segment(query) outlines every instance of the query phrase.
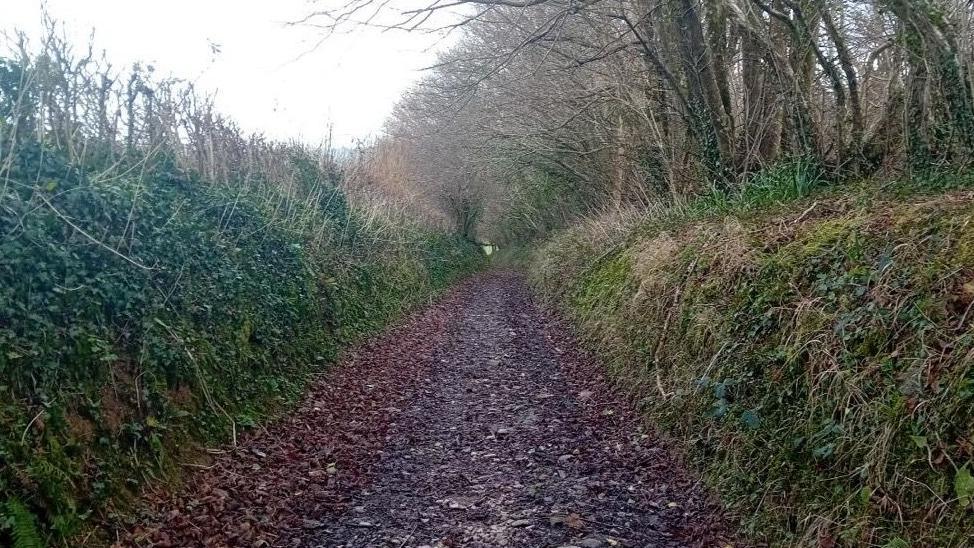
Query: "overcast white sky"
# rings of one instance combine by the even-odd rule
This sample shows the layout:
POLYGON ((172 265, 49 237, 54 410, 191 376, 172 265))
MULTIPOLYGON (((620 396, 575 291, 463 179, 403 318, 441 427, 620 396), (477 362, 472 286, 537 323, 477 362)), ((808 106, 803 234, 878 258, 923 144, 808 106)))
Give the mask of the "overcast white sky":
MULTIPOLYGON (((433 63, 435 38, 427 35, 362 30, 332 38, 304 56, 321 37, 320 31, 284 25, 309 11, 313 3, 308 0, 46 0, 47 12, 63 23, 70 37, 80 46, 86 44, 93 28, 96 46, 118 65, 141 61, 153 63, 159 73, 195 80, 201 88, 216 92, 219 109, 239 122, 245 129, 281 139, 298 138, 313 144, 326 139, 328 122, 333 122, 336 146, 376 133, 400 93, 421 74, 418 70, 433 63), (220 47, 215 55, 210 44, 220 47)), ((42 0, 0 0, 0 30, 20 29, 35 37, 39 34, 42 0)))

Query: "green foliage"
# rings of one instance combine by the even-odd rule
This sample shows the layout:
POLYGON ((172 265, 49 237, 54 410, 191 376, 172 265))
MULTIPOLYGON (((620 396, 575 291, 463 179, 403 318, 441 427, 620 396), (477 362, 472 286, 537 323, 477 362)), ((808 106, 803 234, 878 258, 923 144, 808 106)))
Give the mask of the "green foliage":
POLYGON ((969 464, 965 464, 955 475, 954 484, 954 490, 957 497, 958 503, 961 507, 970 507, 974 498, 974 478, 971 473, 969 464))
POLYGON ((35 92, 29 87, 25 89, 23 85, 26 79, 23 67, 18 63, 8 59, 0 59, 0 129, 5 124, 12 125, 18 123, 24 126, 29 126, 33 119, 29 116, 31 109, 26 107, 36 102, 35 92))
POLYGON ((4 506, 0 508, 0 532, 8 532, 12 541, 12 548, 43 548, 45 544, 38 529, 35 517, 19 499, 13 498, 7 500, 4 506))
POLYGON ((808 159, 799 158, 788 161, 780 162, 753 175, 751 179, 737 190, 730 192, 716 191, 709 195, 696 199, 688 205, 684 214, 711 216, 723 212, 742 212, 755 209, 766 208, 779 204, 792 202, 807 196, 827 183, 821 168, 808 159))
POLYGON ((971 465, 974 448, 974 371, 969 358, 974 350, 974 251, 974 197, 968 189, 965 176, 947 176, 901 191, 908 183, 840 189, 784 183, 741 193, 741 198, 692 204, 639 225, 624 242, 602 241, 584 228, 564 232, 537 251, 530 271, 545 297, 563 307, 578 324, 584 339, 602 355, 613 374, 636 394, 649 418, 683 447, 751 536, 774 544, 803 545, 834 541, 845 546, 962 546, 973 536, 971 465))
MULTIPOLYGON (((383 220, 365 219, 348 205, 331 172, 321 168, 319 159, 298 148, 276 150, 296 168, 287 190, 272 180, 234 186, 215 183, 164 154, 124 158, 115 166, 97 158, 73 163, 65 150, 36 136, 0 133, 0 158, 6 159, 0 178, 0 496, 8 498, 0 531, 0 544, 42 545, 38 531, 63 544, 86 530, 107 505, 129 498, 149 481, 175 477, 182 454, 202 444, 227 443, 233 435, 283 410, 301 394, 309 374, 326 367, 343 348, 376 331, 482 263, 478 247, 451 235, 395 226, 401 237, 390 242, 380 230, 383 220)), ((8 103, 11 68, 0 64, 0 115, 12 116, 8 103)))

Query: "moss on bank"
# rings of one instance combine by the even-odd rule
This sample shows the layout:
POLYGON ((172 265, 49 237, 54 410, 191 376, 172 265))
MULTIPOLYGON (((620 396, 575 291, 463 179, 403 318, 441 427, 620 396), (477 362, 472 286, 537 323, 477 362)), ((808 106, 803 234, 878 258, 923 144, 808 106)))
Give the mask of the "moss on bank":
POLYGON ((611 241, 583 228, 564 231, 534 253, 532 280, 544 296, 566 312, 619 381, 636 397, 649 420, 681 447, 739 520, 747 535, 779 545, 962 546, 974 535, 971 470, 974 464, 974 195, 964 181, 952 181, 953 190, 933 184, 906 192, 899 186, 827 189, 800 200, 695 204, 630 228, 611 241))

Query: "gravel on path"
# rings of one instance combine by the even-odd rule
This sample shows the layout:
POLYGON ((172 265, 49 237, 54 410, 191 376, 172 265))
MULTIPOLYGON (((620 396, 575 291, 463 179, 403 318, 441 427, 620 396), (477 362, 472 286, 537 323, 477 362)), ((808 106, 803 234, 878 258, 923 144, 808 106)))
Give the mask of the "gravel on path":
POLYGON ((636 415, 627 399, 606 380, 597 360, 579 350, 565 325, 536 306, 519 274, 491 271, 462 283, 433 305, 355 351, 314 383, 302 405, 286 418, 249 437, 234 450, 217 456, 209 467, 197 471, 180 492, 150 494, 139 524, 124 530, 119 546, 297 546, 418 548, 467 547, 664 547, 736 545, 714 500, 636 415))

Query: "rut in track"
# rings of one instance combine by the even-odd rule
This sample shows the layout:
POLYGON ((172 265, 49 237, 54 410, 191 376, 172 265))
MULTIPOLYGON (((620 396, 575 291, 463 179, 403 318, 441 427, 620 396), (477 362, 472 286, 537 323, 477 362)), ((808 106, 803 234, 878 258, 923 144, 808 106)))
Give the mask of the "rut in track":
POLYGON ((509 273, 490 273, 464 283, 436 305, 358 351, 313 387, 306 403, 292 417, 255 436, 199 474, 183 493, 151 497, 142 523, 123 536, 120 544, 372 547, 723 546, 728 544, 717 508, 704 492, 641 425, 625 402, 604 381, 596 363, 578 351, 564 327, 534 306, 520 277, 509 273))

